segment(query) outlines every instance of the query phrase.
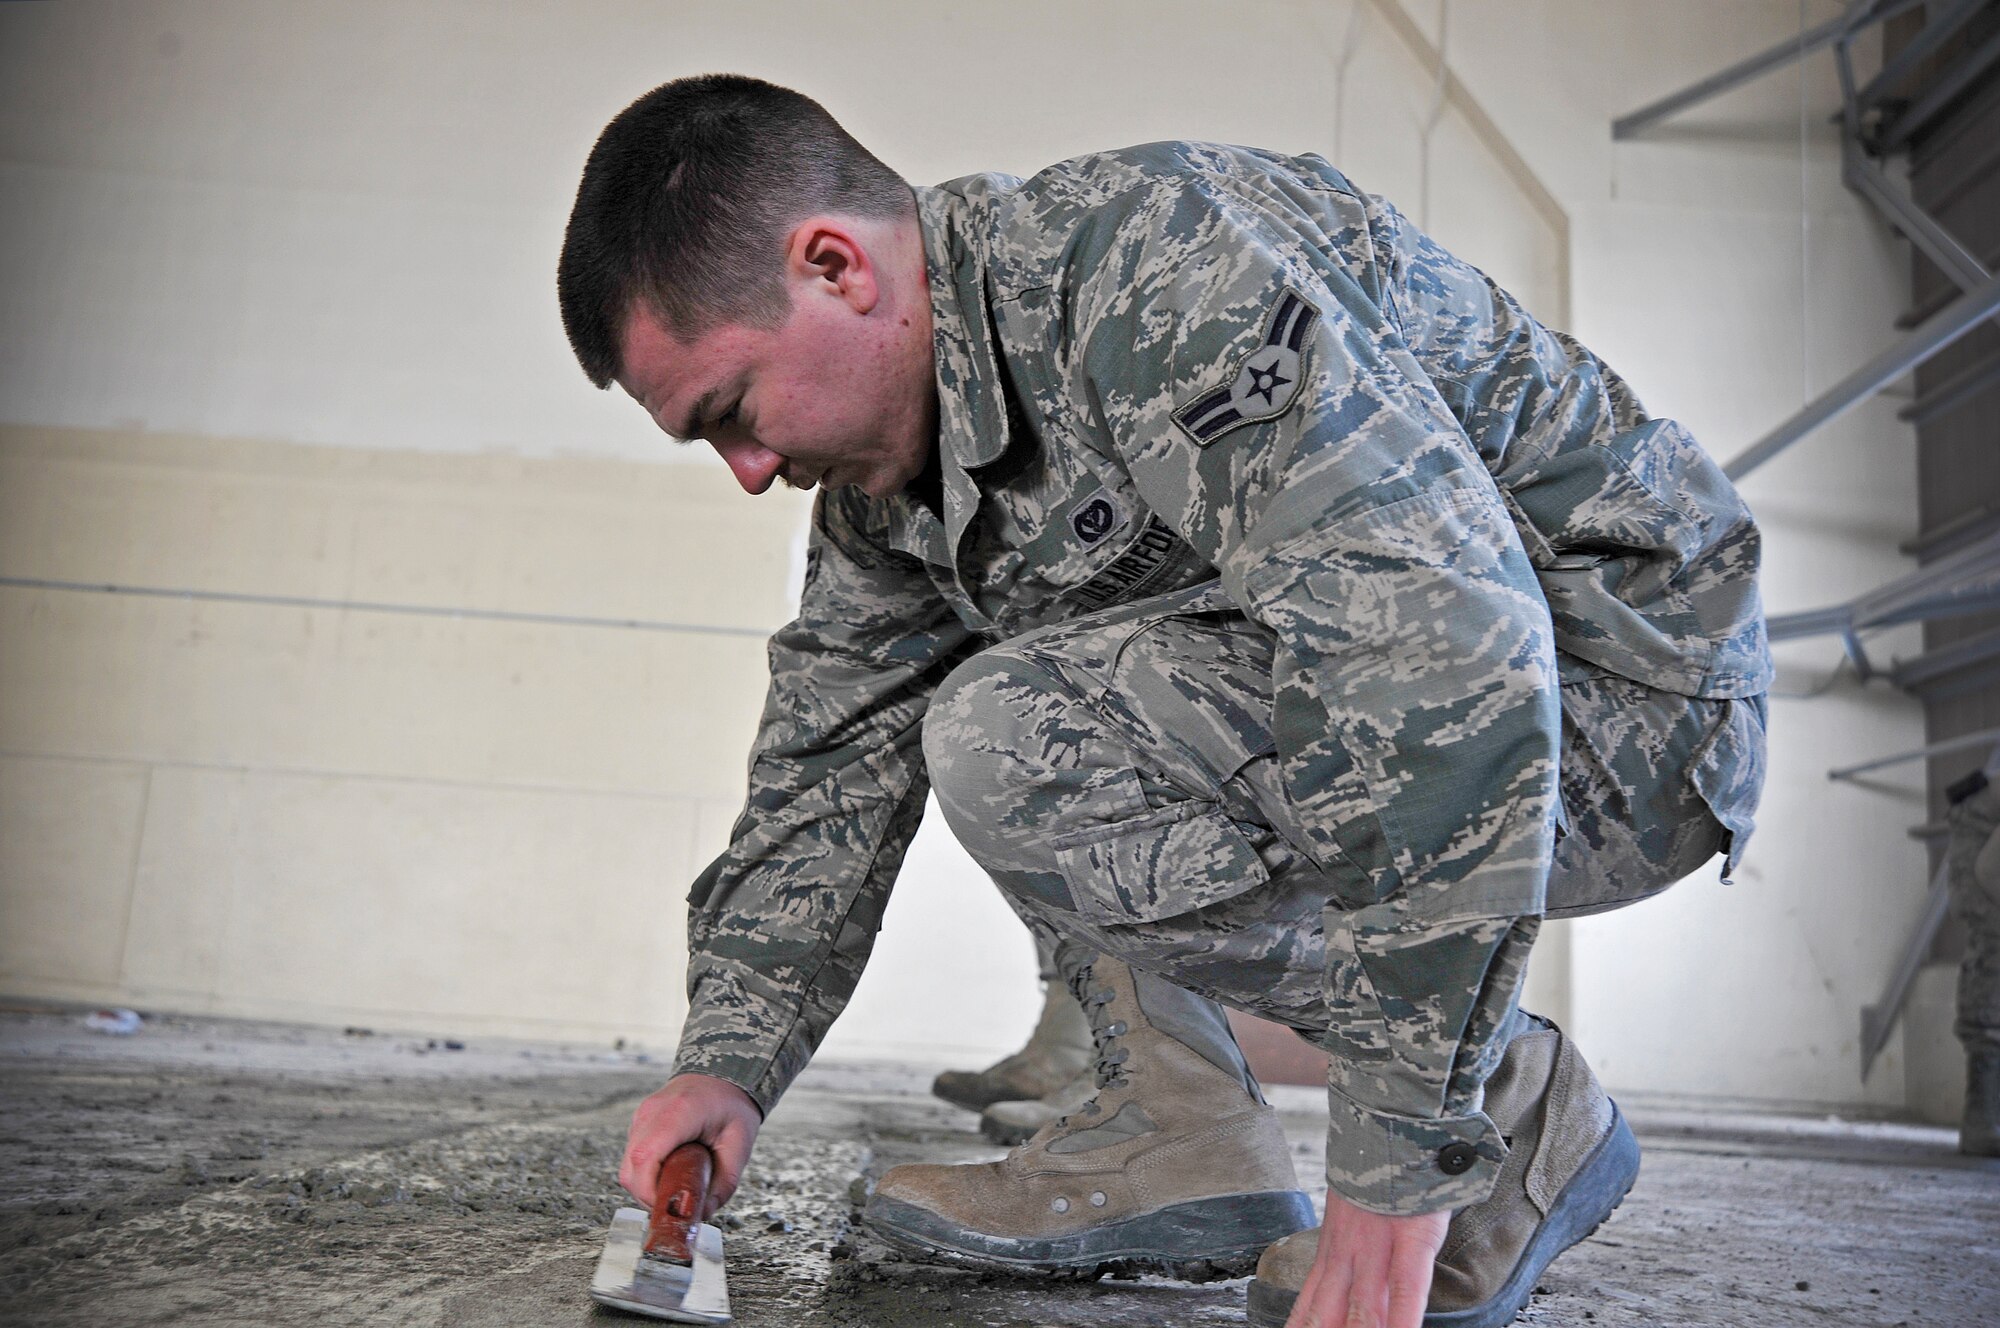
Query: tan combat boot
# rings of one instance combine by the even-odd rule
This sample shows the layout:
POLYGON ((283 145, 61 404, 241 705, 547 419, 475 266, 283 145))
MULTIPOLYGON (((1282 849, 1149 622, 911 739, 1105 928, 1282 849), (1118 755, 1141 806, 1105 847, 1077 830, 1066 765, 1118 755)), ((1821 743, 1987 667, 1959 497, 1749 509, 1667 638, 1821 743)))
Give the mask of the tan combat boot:
POLYGON ((1060 1089, 1088 1069, 1092 1056, 1092 1032, 1079 1005, 1060 981, 1046 982, 1044 1007, 1027 1044, 1021 1050, 980 1071, 946 1071, 935 1077, 932 1094, 967 1110, 979 1112, 996 1102, 1036 1099, 1060 1089))
POLYGON ((981 1113, 979 1126, 982 1136, 1001 1145, 1012 1146, 1026 1141, 1056 1119, 1076 1111, 1089 1101, 1097 1092, 1095 1068, 1091 1065, 1069 1083, 1038 1099, 995 1102, 981 1113))
POLYGON ((1052 1122, 997 1163, 962 1165, 904 1165, 886 1173, 864 1211, 863 1224, 895 1247, 926 1260, 1008 1271, 1081 1275, 1149 1271, 1195 1281, 1243 1276, 1267 1244, 1314 1221, 1310 1200, 1299 1190, 1276 1112, 1258 1098, 1217 1008, 1157 979, 1135 975, 1121 962, 1100 958, 1076 979, 1097 1038, 1097 1095, 1075 1112, 1052 1122))
POLYGON ((1967 1082, 1961 1126, 1960 1151, 1968 1155, 1993 1157, 2000 1156, 2000 1049, 1983 1049, 1967 1055, 1967 1082))
MULTIPOLYGON (((1484 1201, 1455 1213, 1435 1264, 1425 1328, 1492 1328, 1511 1323, 1527 1302, 1541 1273, 1558 1254, 1588 1236, 1623 1201, 1639 1171, 1639 1147, 1617 1107, 1604 1093, 1573 1044, 1552 1025, 1543 1022, 1511 1042, 1486 1088, 1484 1109, 1501 1130, 1509 1150, 1493 1193, 1484 1201)), ((1261 1328, 1282 1328, 1317 1253, 1317 1229, 1277 1242, 1260 1260, 1249 1291, 1248 1322, 1261 1328)))

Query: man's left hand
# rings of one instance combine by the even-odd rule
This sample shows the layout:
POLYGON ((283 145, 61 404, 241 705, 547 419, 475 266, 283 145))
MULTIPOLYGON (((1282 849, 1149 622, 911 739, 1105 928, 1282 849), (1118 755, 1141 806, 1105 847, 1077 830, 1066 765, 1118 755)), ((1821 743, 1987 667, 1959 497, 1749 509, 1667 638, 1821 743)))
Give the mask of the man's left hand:
POLYGON ((1412 1217, 1384 1216, 1363 1210, 1330 1191, 1314 1264, 1288 1318, 1286 1328, 1421 1328, 1432 1277, 1433 1263, 1446 1235, 1451 1214, 1447 1211, 1412 1217))

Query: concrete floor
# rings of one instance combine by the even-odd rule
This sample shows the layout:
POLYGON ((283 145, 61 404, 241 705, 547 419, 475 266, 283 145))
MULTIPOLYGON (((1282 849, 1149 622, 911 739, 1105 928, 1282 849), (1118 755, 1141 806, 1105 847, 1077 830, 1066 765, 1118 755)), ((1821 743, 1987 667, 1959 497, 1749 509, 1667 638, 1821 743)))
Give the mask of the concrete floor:
MULTIPOLYGON (((509 1325, 642 1323, 591 1306, 585 1291, 618 1192, 611 1179, 630 1107, 663 1073, 644 1057, 604 1050, 484 1042, 457 1050, 427 1040, 220 1021, 158 1019, 128 1038, 88 1032, 74 1013, 0 1013, 0 1324, 334 1324, 509 1325)), ((1959 1158, 1947 1132, 1912 1126, 1705 1113, 1658 1103, 1626 1103, 1648 1151, 1644 1175, 1618 1215, 1550 1270, 1522 1322, 1554 1326, 2000 1324, 2000 1165, 1959 1158)), ((738 1322, 765 1327, 922 1325, 1017 1328, 1241 1323, 1243 1282, 1195 1287, 1160 1281, 1045 1284, 930 1270, 899 1262, 852 1230, 852 1202, 880 1170, 905 1160, 991 1158, 964 1115, 926 1095, 930 1067, 830 1065, 810 1070, 766 1126, 752 1177, 731 1207, 725 1242, 738 1322)), ((1303 1181, 1320 1174, 1323 1108, 1312 1090, 1277 1089, 1303 1181)))

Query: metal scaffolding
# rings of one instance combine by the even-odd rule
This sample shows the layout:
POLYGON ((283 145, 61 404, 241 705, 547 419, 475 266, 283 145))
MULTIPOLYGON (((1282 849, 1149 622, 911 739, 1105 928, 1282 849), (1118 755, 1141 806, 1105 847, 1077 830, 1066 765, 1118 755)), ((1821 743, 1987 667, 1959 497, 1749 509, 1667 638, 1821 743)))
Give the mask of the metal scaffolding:
MULTIPOLYGON (((1729 461, 1723 468, 1733 480, 1742 478, 1989 321, 2000 322, 2000 277, 1892 179, 1883 162, 1908 146, 2000 62, 2000 30, 1972 44, 1916 84, 1913 78, 1975 20, 2000 6, 2000 0, 1850 0, 1843 14, 1613 122, 1614 140, 1634 139, 1675 114, 1830 47, 1841 86, 1842 179, 1959 290, 1891 345, 1833 385, 1729 461), (1924 23, 1870 80, 1857 86, 1853 47, 1866 32, 1922 6, 1924 23)), ((1900 688, 1939 697, 2000 678, 2000 628, 1879 670, 1861 644, 1864 631, 2000 608, 2000 516, 1982 511, 1911 541, 1902 551, 1926 560, 1916 571, 1842 605, 1770 618, 1772 640, 1838 634, 1861 680, 1882 676, 1900 688)), ((1879 1000, 1861 1011, 1863 1079, 1888 1038, 1947 911, 1943 868, 1932 879, 1923 911, 1879 1000)), ((2000 377, 2000 351, 1967 367, 1898 411, 1900 420, 1919 423, 1962 403, 2000 377)), ((1882 766, 2000 742, 2000 730, 1990 730, 1828 772, 1832 779, 1851 779, 1882 766)))

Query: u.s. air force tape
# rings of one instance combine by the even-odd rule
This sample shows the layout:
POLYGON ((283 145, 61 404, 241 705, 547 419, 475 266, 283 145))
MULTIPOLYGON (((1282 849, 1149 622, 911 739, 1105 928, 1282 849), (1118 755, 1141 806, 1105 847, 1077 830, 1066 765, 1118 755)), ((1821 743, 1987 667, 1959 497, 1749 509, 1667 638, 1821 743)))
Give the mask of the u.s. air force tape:
POLYGON ((1320 312, 1301 295, 1288 287, 1282 290, 1266 322, 1263 339, 1238 365, 1225 385, 1205 392, 1174 410, 1172 419, 1199 446, 1204 447, 1234 427, 1277 417, 1290 407, 1301 389, 1307 340, 1320 312))

